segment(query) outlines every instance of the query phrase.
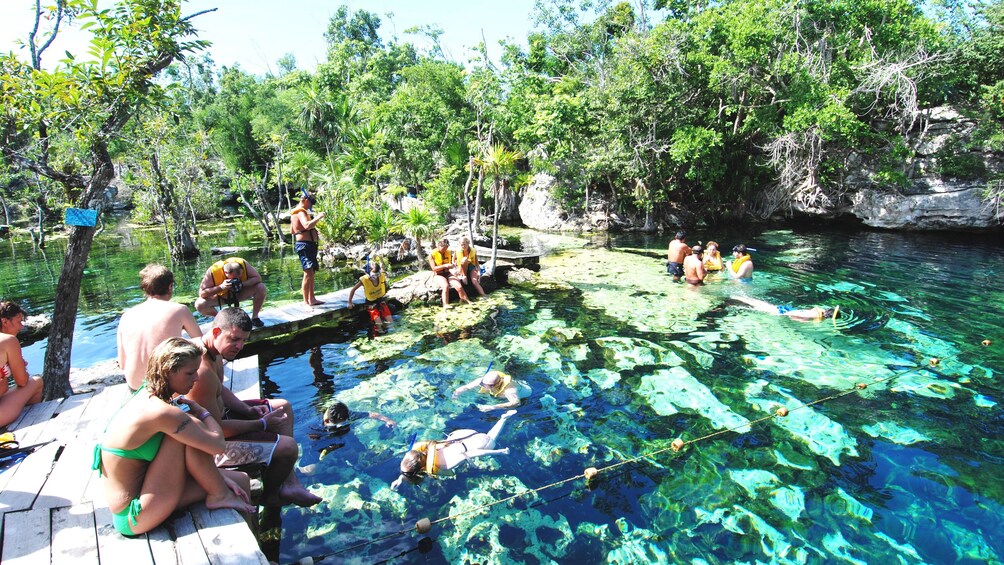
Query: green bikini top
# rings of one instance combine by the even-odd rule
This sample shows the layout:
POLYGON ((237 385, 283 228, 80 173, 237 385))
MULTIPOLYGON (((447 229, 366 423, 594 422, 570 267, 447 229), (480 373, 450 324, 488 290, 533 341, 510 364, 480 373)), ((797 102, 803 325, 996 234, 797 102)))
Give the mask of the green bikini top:
MULTIPOLYGON (((164 432, 157 432, 141 445, 134 449, 123 449, 103 446, 102 444, 95 445, 92 466, 92 470, 98 470, 101 476, 101 452, 103 451, 128 459, 142 460, 149 462, 153 461, 158 452, 164 436, 164 432)), ((124 405, 143 389, 145 388, 145 383, 124 403, 119 408, 106 425, 105 432, 107 432, 108 426, 124 405)))

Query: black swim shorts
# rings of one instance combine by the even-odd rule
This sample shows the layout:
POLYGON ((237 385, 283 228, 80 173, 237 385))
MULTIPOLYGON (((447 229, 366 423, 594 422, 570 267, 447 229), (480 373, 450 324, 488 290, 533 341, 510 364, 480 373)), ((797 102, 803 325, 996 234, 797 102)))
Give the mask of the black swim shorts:
POLYGON ((673 262, 667 262, 667 273, 675 277, 680 277, 684 275, 684 269, 681 263, 673 262))
POLYGON ((300 259, 303 271, 312 270, 316 271, 319 267, 317 259, 318 249, 318 244, 314 241, 297 241, 294 245, 294 249, 300 259))

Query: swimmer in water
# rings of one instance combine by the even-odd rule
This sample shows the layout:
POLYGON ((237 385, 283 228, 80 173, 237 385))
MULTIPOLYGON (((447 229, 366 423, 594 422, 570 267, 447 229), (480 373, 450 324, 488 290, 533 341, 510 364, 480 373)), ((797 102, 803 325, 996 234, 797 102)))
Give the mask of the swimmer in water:
POLYGON ((831 308, 814 307, 810 309, 795 309, 789 306, 781 305, 774 305, 765 301, 742 296, 734 296, 732 298, 751 307, 755 310, 776 315, 784 316, 796 321, 805 322, 821 321, 827 319, 836 319, 839 314, 839 306, 831 308))

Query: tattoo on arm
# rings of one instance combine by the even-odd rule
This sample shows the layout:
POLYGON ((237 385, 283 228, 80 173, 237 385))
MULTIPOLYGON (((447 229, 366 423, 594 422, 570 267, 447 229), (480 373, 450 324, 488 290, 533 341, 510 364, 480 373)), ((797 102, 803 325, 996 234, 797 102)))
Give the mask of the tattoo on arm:
POLYGON ((176 434, 181 432, 184 429, 191 423, 191 419, 187 417, 185 417, 185 421, 180 424, 176 430, 176 434))

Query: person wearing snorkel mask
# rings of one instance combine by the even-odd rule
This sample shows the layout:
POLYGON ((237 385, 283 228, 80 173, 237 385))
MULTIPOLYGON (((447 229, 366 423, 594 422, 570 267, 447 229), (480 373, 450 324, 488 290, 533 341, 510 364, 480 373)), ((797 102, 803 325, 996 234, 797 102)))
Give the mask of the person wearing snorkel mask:
POLYGON ((524 381, 514 379, 511 375, 498 371, 487 371, 483 377, 472 381, 455 389, 452 396, 455 400, 463 392, 480 387, 480 392, 486 393, 495 398, 505 398, 506 402, 492 405, 486 404, 480 404, 476 407, 483 412, 513 408, 519 405, 522 399, 528 398, 532 393, 532 388, 524 381))
POLYGON ((438 476, 444 471, 450 470, 470 459, 488 455, 509 454, 509 448, 495 449, 495 442, 508 418, 516 414, 516 410, 508 410, 487 433, 481 433, 468 429, 457 430, 449 434, 445 440, 414 442, 401 461, 399 477, 391 483, 391 489, 396 491, 405 480, 414 484, 420 483, 424 476, 438 476))
POLYGON ((386 274, 382 270, 381 264, 375 261, 367 274, 362 275, 350 290, 347 302, 347 307, 350 311, 353 307, 353 300, 355 293, 359 288, 363 288, 366 300, 366 304, 372 324, 373 329, 377 331, 388 329, 392 321, 392 316, 385 299, 387 288, 387 281, 386 274))
POLYGON ((393 420, 376 412, 364 412, 350 411, 346 404, 336 401, 326 408, 323 418, 323 425, 329 431, 336 434, 347 432, 352 423, 365 418, 374 419, 383 422, 386 427, 393 428, 397 423, 393 420))

